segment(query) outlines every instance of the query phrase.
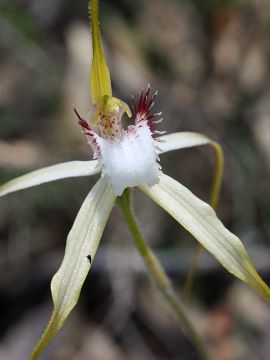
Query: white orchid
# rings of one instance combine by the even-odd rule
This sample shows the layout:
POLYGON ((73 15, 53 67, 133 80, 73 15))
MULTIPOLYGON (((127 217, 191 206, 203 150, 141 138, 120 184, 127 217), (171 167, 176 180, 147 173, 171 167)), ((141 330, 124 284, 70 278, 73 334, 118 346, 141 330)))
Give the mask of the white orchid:
POLYGON ((133 105, 133 114, 125 103, 113 97, 111 92, 110 77, 101 47, 98 23, 97 0, 92 2, 92 38, 94 56, 90 78, 93 102, 96 110, 89 122, 82 118, 75 108, 75 113, 93 151, 95 160, 89 161, 73 161, 50 166, 27 174, 10 181, 0 187, 0 196, 48 182, 70 177, 90 176, 101 172, 101 176, 84 201, 68 236, 65 253, 61 266, 52 279, 51 287, 54 309, 48 326, 30 358, 37 359, 60 329, 78 300, 82 286, 93 262, 100 240, 109 216, 117 198, 128 188, 136 187, 162 207, 188 231, 233 275, 245 282, 266 300, 270 303, 270 290, 257 273, 241 241, 223 226, 210 206, 196 197, 192 192, 175 180, 163 173, 159 161, 159 156, 169 151, 209 144, 217 148, 217 144, 205 136, 197 133, 187 132, 176 133, 157 137, 158 131, 152 129, 159 121, 160 113, 151 113, 156 93, 151 95, 150 86, 146 91, 142 92, 137 105, 133 105), (121 119, 123 114, 133 115, 134 123, 123 130, 121 119))

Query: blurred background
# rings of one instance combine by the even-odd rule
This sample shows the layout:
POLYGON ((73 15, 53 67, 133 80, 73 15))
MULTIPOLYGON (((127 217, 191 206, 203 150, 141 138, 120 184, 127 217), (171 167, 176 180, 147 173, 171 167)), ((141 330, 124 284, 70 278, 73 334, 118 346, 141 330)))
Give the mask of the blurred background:
MULTIPOLYGON (((164 120, 158 130, 202 132, 222 144, 225 152, 225 173, 218 215, 228 227, 242 239, 260 273, 269 284, 270 280, 270 65, 270 2, 266 0, 114 0, 101 0, 101 21, 104 48, 111 71, 114 95, 131 104, 131 94, 136 95, 149 84, 159 92, 154 111, 163 111, 164 120)), ((93 155, 78 126, 72 109, 74 104, 83 115, 91 109, 88 79, 91 57, 87 1, 55 0, 0 0, 0 183, 39 167, 73 159, 88 160, 93 155)), ((198 358, 192 346, 179 327, 174 315, 151 284, 118 209, 114 208, 91 271, 83 288, 79 303, 54 342, 44 355, 43 360, 166 360, 173 359, 194 360, 198 358)), ((47 324, 51 312, 50 281, 62 261, 66 237, 81 204, 98 177, 63 180, 10 195, 0 200, 0 360, 25 360, 47 324)), ((211 256, 204 253, 201 259, 195 284, 188 307, 190 316, 205 339, 215 360, 266 360, 270 352, 270 307, 246 286, 227 274, 211 256)), ((135 208, 142 231, 170 275, 180 297, 196 244, 195 240, 161 209, 136 189, 134 193, 135 208)), ((162 156, 161 163, 164 171, 190 188, 198 196, 208 202, 215 158, 210 147, 173 152, 162 156)))

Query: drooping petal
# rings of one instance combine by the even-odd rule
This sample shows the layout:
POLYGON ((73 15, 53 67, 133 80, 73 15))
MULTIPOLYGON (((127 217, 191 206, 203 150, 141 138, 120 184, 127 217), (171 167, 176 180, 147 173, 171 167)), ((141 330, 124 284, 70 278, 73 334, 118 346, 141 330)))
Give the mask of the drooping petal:
POLYGON ((105 226, 115 201, 115 195, 110 185, 108 185, 105 179, 100 179, 88 195, 83 204, 76 218, 72 228, 68 236, 64 258, 62 263, 59 269, 52 279, 51 287, 54 309, 49 323, 42 337, 28 360, 33 360, 37 359, 58 332, 71 311, 77 303, 82 286, 89 271, 105 226))
POLYGON ((160 142, 158 142, 158 148, 161 150, 157 151, 161 154, 171 151, 180 149, 187 148, 204 145, 209 144, 215 144, 215 142, 210 139, 206 136, 202 134, 194 132, 176 132, 178 133, 173 133, 171 134, 158 137, 155 139, 160 142))
POLYGON ((216 209, 219 200, 220 190, 222 182, 224 165, 224 156, 222 148, 220 144, 212 140, 206 136, 202 134, 194 132, 179 132, 155 138, 158 142, 157 150, 158 154, 162 154, 170 151, 193 147, 198 146, 206 145, 210 145, 213 149, 215 154, 215 162, 213 182, 211 188, 210 203, 213 208, 216 209))
POLYGON ((48 182, 70 177, 88 176, 96 174, 100 172, 100 168, 98 166, 98 161, 94 160, 92 161, 74 161, 62 163, 40 169, 14 179, 9 181, 1 186, 0 187, 0 196, 3 196, 9 193, 17 191, 38 185, 48 182))
POLYGON ((224 227, 217 217, 213 209, 207 204, 199 199, 185 187, 173 179, 163 174, 161 175, 159 183, 151 188, 145 185, 139 186, 142 191, 162 207, 196 238, 229 272, 240 279, 245 282, 267 301, 270 302, 270 289, 257 273, 242 243, 237 237, 224 227))

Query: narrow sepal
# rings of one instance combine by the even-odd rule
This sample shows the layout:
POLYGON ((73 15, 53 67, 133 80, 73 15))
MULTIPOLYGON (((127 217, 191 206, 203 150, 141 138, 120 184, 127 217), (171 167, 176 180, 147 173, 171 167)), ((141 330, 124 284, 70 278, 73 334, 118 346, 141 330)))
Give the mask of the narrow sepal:
POLYGON ((110 74, 104 55, 101 44, 101 41, 99 25, 99 15, 98 0, 89 0, 89 7, 91 23, 91 27, 93 56, 92 65, 90 73, 90 86, 93 104, 101 105, 104 96, 112 96, 111 82, 110 78, 110 74))
POLYGON ((202 134, 194 132, 176 132, 178 133, 174 133, 158 137, 156 139, 158 142, 158 147, 159 149, 158 153, 162 154, 167 152, 170 151, 199 146, 209 144, 214 144, 214 141, 202 134))
POLYGON ((190 191, 182 185, 173 179, 163 174, 160 178, 160 183, 150 188, 146 185, 138 186, 142 191, 162 207, 199 241, 228 271, 246 283, 267 301, 270 303, 270 289, 258 274, 254 267, 246 250, 239 238, 238 238, 222 225, 213 209, 207 204, 199 199, 190 191))
POLYGON ((70 177, 88 176, 96 174, 100 172, 98 165, 98 161, 94 160, 92 161, 74 161, 62 163, 40 169, 26 174, 11 180, 1 186, 0 187, 0 197, 10 193, 45 183, 53 181, 70 177))
POLYGON ((42 337, 28 360, 36 360, 45 349, 59 331, 68 316, 78 301, 82 286, 89 271, 105 226, 115 201, 115 195, 110 185, 108 185, 105 179, 100 179, 88 195, 82 205, 67 239, 66 249, 63 261, 59 269, 52 279, 51 287, 54 309, 48 325, 42 337))

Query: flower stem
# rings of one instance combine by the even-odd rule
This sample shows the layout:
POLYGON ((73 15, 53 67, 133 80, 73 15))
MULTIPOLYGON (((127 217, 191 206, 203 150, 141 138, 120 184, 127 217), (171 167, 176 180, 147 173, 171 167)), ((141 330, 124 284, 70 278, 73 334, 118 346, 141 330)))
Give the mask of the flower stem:
POLYGON ((203 341, 186 314, 182 304, 177 298, 174 291, 170 280, 164 270, 161 264, 151 249, 144 240, 136 221, 131 202, 130 189, 126 189, 121 197, 117 197, 117 202, 121 210, 123 216, 135 241, 135 244, 139 252, 143 259, 149 273, 153 281, 167 302, 175 312, 185 332, 196 349, 202 360, 210 360, 210 356, 203 341))
MULTIPOLYGON (((215 142, 209 143, 212 145, 215 153, 215 166, 212 187, 211 185, 210 201, 210 205, 216 210, 220 196, 220 192, 223 174, 224 164, 224 157, 222 148, 219 144, 215 142)), ((198 244, 196 247, 195 252, 185 283, 183 293, 183 300, 186 305, 188 301, 195 280, 198 267, 199 260, 202 253, 204 249, 202 245, 198 244)))

